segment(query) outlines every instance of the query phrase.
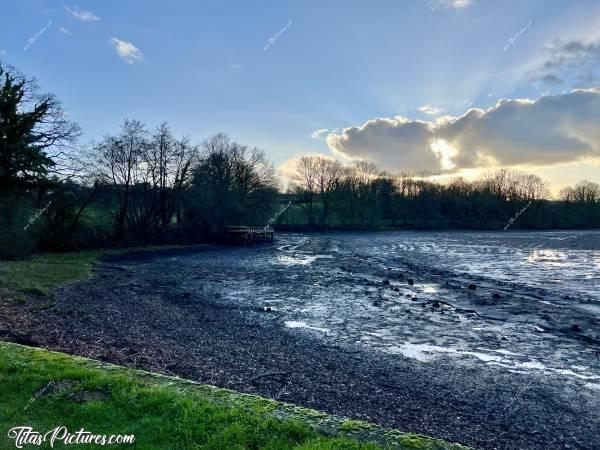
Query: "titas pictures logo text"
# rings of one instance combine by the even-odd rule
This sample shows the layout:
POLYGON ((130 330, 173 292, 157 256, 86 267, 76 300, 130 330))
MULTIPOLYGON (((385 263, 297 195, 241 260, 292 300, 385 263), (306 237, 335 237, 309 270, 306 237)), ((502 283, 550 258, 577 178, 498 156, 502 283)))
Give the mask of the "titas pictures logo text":
POLYGON ((58 443, 65 445, 80 445, 87 444, 100 445, 131 444, 135 443, 135 435, 114 435, 94 434, 82 428, 78 431, 73 433, 68 430, 66 426, 59 426, 44 433, 36 431, 31 427, 27 426, 20 426, 12 428, 8 432, 8 438, 14 440, 15 448, 23 448, 28 445, 35 445, 40 446, 45 443, 49 444, 52 449, 58 443))

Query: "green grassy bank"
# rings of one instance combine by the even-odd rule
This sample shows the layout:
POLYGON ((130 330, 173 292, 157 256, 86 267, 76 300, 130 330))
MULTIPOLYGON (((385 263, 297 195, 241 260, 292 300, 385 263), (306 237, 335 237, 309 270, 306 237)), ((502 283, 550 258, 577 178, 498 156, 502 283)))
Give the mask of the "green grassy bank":
POLYGON ((173 250, 189 248, 199 248, 204 245, 197 245, 193 246, 154 246, 95 250, 67 253, 50 253, 32 256, 26 259, 11 261, 0 261, 0 288, 5 288, 26 293, 45 294, 52 288, 64 284, 80 280, 89 275, 93 266, 102 256, 113 255, 119 255, 132 252, 151 252, 159 250, 173 250))
MULTIPOLYGON (((100 435, 135 435, 135 445, 123 444, 119 447, 150 449, 367 449, 392 448, 421 449, 458 449, 462 447, 421 436, 384 429, 357 421, 345 420, 307 409, 175 378, 134 370, 63 354, 0 342, 0 448, 15 448, 13 441, 7 437, 9 430, 18 426, 29 426, 42 433, 63 425, 72 433, 81 429, 100 435)), ((72 446, 58 442, 57 448, 101 448, 93 445, 72 446)))

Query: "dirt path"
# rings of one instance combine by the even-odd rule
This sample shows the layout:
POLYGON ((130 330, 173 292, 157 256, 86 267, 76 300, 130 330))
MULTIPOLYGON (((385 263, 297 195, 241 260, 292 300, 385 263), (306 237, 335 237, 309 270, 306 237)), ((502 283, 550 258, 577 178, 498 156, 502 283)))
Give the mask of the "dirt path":
POLYGON ((598 318, 582 309, 560 310, 533 299, 543 295, 537 290, 434 270, 384 258, 335 237, 324 236, 287 236, 276 245, 250 249, 212 248, 197 253, 173 252, 150 256, 145 254, 114 258, 97 267, 92 279, 58 290, 55 308, 45 309, 46 298, 25 304, 3 304, 0 335, 15 340, 130 366, 167 373, 405 430, 426 434, 483 449, 600 448, 600 410, 595 376, 599 374, 598 318), (424 336, 437 338, 425 344, 424 336), (469 282, 477 283, 476 289, 469 289, 469 282))

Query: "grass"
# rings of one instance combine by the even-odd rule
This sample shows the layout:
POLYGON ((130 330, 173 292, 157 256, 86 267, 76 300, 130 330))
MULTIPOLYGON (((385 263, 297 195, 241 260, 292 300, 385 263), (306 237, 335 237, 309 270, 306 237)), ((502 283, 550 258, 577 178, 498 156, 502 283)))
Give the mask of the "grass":
POLYGON ((68 283, 80 280, 89 275, 94 264, 104 255, 118 255, 134 251, 151 251, 183 248, 191 246, 174 246, 158 246, 136 247, 121 249, 88 250, 79 252, 65 253, 56 253, 37 255, 24 260, 10 261, 0 261, 0 286, 17 291, 41 295, 46 295, 50 289, 68 283))
MULTIPOLYGON (((65 426, 71 433, 84 428, 92 434, 119 435, 135 435, 135 449, 227 449, 372 450, 384 448, 453 449, 462 448, 418 435, 395 432, 390 439, 383 429, 357 421, 346 421, 309 410, 252 396, 178 379, 120 367, 53 352, 0 342, 0 448, 14 448, 14 442, 7 438, 9 429, 18 426, 30 426, 36 431, 44 433, 58 426, 65 426), (304 417, 338 424, 337 436, 326 436, 316 431, 304 417), (382 445, 364 442, 352 438, 353 433, 360 435, 362 429, 371 434, 360 440, 388 441, 382 445), (290 418, 277 418, 283 414, 290 418)), ((60 443, 54 448, 101 448, 100 446, 86 445, 82 447, 64 446, 60 443)), ((128 445, 115 446, 122 449, 128 445)))
POLYGON ((92 250, 75 253, 46 254, 35 256, 26 260, 0 262, 0 286, 28 293, 45 294, 50 289, 59 285, 78 280, 85 277, 91 270, 93 265, 105 252, 98 250, 92 250))

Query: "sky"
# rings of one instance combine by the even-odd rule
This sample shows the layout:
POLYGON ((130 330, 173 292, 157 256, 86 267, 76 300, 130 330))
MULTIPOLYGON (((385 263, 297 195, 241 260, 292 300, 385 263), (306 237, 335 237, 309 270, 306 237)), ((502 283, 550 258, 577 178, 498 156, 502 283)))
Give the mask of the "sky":
POLYGON ((240 143, 260 147, 283 173, 300 154, 321 154, 348 162, 364 158, 391 172, 424 172, 446 177, 460 175, 471 177, 496 167, 513 167, 535 173, 551 183, 552 192, 583 179, 600 182, 600 4, 599 0, 382 0, 226 1, 83 0, 67 3, 51 0, 1 1, 0 60, 37 79, 41 87, 59 97, 69 117, 83 128, 83 143, 117 132, 124 118, 139 119, 152 128, 167 120, 177 134, 190 136, 196 143, 222 130, 240 143))

